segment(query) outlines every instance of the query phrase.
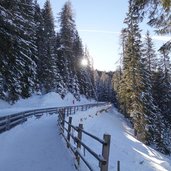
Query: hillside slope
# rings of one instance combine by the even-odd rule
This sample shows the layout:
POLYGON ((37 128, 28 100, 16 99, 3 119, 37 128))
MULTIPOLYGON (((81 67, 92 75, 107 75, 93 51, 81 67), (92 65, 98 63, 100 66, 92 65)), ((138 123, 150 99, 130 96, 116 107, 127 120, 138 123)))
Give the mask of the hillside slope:
POLYGON ((93 99, 87 99, 83 96, 80 97, 80 101, 77 101, 73 95, 69 93, 66 95, 64 99, 61 99, 60 95, 54 92, 51 92, 44 95, 35 95, 35 94, 30 97, 26 99, 22 99, 18 100, 15 104, 11 105, 8 103, 0 99, 0 117, 2 116, 11 114, 19 112, 24 111, 35 109, 39 109, 43 108, 54 107, 68 106, 77 105, 87 104, 95 102, 93 99))
MULTIPOLYGON (((81 113, 77 113, 73 117, 73 122, 76 126, 79 123, 83 123, 84 129, 89 132, 101 138, 102 138, 104 133, 107 133, 111 135, 110 161, 109 166, 109 171, 116 170, 116 164, 118 160, 121 162, 121 171, 137 171, 135 170, 144 171, 167 171, 171 170, 171 160, 166 156, 145 145, 136 139, 133 135, 133 130, 127 125, 129 125, 126 121, 124 117, 114 108, 111 109, 107 112, 97 113, 97 110, 95 108, 81 113)), ((90 139, 86 136, 83 138, 86 143, 99 154, 101 154, 101 147, 95 142, 90 139)), ((91 160, 91 164, 96 171, 98 167, 97 161, 90 157, 87 151, 85 156, 90 159, 87 160, 91 160)), ((83 170, 85 169, 80 169, 83 170)))

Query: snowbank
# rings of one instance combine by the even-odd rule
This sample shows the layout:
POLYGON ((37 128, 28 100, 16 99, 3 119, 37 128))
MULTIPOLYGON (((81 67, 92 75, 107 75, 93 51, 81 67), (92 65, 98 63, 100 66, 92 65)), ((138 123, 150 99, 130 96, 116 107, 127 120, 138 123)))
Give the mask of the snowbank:
MULTIPOLYGON (((107 133, 111 135, 110 159, 109 164, 109 171, 117 170, 117 161, 119 160, 121 164, 121 171, 136 171, 134 170, 143 171, 167 171, 171 170, 171 161, 164 155, 145 145, 136 139, 133 135, 133 130, 129 127, 127 122, 126 122, 124 117, 114 108, 108 112, 97 113, 97 108, 92 108, 87 111, 83 112, 79 112, 72 116, 73 118, 73 124, 77 126, 79 123, 83 123, 83 126, 85 130, 102 139, 103 134, 107 133)), ((100 155, 102 148, 100 144, 85 135, 83 138, 84 143, 93 149, 100 155)), ((99 170, 98 163, 87 151, 85 156, 90 163, 94 170, 99 170)), ((84 170, 83 168, 80 170, 84 170)))
POLYGON ((68 93, 63 100, 57 93, 53 92, 52 92, 45 95, 34 95, 31 97, 27 99, 21 99, 18 101, 13 105, 11 105, 4 101, 0 100, 0 116, 8 115, 11 114, 23 111, 27 111, 27 110, 44 108, 53 107, 68 106, 85 104, 92 103, 96 102, 93 100, 87 100, 83 95, 80 99, 80 101, 77 101, 72 94, 68 93))

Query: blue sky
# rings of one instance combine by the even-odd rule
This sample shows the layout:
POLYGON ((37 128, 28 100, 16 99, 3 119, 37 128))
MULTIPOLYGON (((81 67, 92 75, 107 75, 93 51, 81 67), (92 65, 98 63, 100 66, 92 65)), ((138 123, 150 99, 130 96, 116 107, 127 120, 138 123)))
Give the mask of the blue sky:
MULTIPOLYGON (((116 63, 119 59, 119 47, 120 49, 119 40, 119 34, 121 30, 124 26, 123 21, 126 15, 128 8, 128 0, 71 0, 75 17, 75 20, 77 28, 84 44, 88 47, 90 54, 93 58, 94 62, 94 68, 101 70, 111 71, 115 70, 117 65, 116 63)), ((57 19, 58 14, 66 1, 67 0, 50 0, 52 7, 55 19, 57 19)), ((160 44, 162 39, 159 35, 153 38, 160 44)), ((45 1, 46 0, 37 0, 42 7, 45 1)), ((147 30, 149 27, 143 25, 147 30)), ((164 38, 168 41, 168 36, 164 38)), ((57 22, 56 24, 57 28, 58 26, 57 22)))

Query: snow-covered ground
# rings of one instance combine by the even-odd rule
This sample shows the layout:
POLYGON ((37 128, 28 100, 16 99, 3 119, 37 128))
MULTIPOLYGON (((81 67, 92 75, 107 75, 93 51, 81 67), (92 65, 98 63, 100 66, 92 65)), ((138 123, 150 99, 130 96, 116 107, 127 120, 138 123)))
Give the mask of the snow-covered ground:
MULTIPOLYGON (((113 171, 117 169, 117 162, 119 159, 121 166, 121 171, 137 171, 135 170, 142 171, 171 171, 171 160, 166 156, 165 156, 151 148, 145 145, 136 139, 135 139, 133 135, 133 131, 128 125, 123 116, 113 107, 109 112, 97 113, 97 109, 93 108, 81 113, 79 112, 73 115, 73 124, 78 126, 78 123, 83 123, 84 129, 92 134, 102 138, 104 133, 107 133, 111 135, 110 157, 109 166, 109 171, 113 171)), ((85 135, 83 138, 84 142, 97 152, 99 154, 101 154, 102 147, 95 141, 85 135)), ((86 152, 86 156, 95 170, 98 170, 98 162, 86 152)))
POLYGON ((68 93, 63 100, 57 93, 52 92, 45 95, 34 95, 31 97, 27 99, 21 99, 18 101, 13 105, 11 105, 4 101, 0 100, 0 116, 8 115, 11 114, 23 111, 27 111, 27 110, 44 108, 53 107, 69 106, 76 105, 80 105, 84 104, 95 103, 95 101, 93 100, 88 100, 84 97, 82 96, 80 99, 80 101, 76 101, 72 94, 68 93))
POLYGON ((23 124, 16 127, 11 130, 4 133, 0 134, 0 171, 75 171, 74 162, 69 151, 67 151, 65 144, 61 141, 61 137, 58 135, 57 126, 57 115, 51 116, 44 116, 40 119, 37 120, 33 117, 23 124))
MULTIPOLYGON (((0 134, 0 171, 57 171, 74 171, 74 157, 71 152, 67 149, 64 141, 57 130, 57 115, 44 115, 40 120, 33 117, 23 124, 16 127, 4 133, 0 134)), ((116 170, 116 164, 118 160, 121 162, 121 171, 171 171, 171 159, 167 156, 165 156, 135 139, 132 132, 133 132, 124 118, 115 108, 111 108, 108 112, 96 112, 104 107, 95 107, 83 112, 79 111, 74 115, 72 115, 73 119, 73 124, 77 126, 79 123, 83 123, 84 129, 102 139, 104 133, 111 134, 110 160, 109 163, 109 171, 113 171, 116 170)), ((17 111, 39 108, 73 105, 73 96, 68 95, 65 100, 61 100, 55 93, 50 93, 45 96, 33 96, 32 98, 25 100, 21 100, 11 107, 6 103, 1 101, 0 106, 4 113, 8 113, 10 108, 10 110, 13 114, 17 111)), ((102 149, 101 145, 87 136, 83 136, 84 142, 100 155, 102 149)), ((88 160, 93 168, 98 171, 99 169, 97 160, 92 157, 86 151, 85 156, 88 160)), ((91 103, 85 99, 80 102, 75 102, 75 104, 80 104, 91 103)), ((81 163, 80 171, 87 171, 88 169, 81 163)))

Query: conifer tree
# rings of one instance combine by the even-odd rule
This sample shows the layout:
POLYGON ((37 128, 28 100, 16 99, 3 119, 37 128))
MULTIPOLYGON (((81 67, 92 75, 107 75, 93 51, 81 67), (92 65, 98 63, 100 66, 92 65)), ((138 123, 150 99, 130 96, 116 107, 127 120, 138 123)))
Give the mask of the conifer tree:
MULTIPOLYGON (((21 0, 21 2, 19 3, 21 14, 23 18, 22 23, 23 21, 23 33, 22 37, 24 40, 21 45, 20 50, 21 48, 20 52, 22 52, 22 50, 25 57, 24 64, 25 66, 22 72, 23 72, 23 77, 20 78, 22 86, 22 90, 21 95, 23 98, 26 98, 30 96, 35 90, 35 86, 37 70, 36 62, 37 56, 37 48, 35 44, 36 38, 35 26, 34 17, 35 9, 34 5, 33 0, 21 0), (24 49, 25 48, 24 52, 22 49, 24 49)), ((22 58, 21 61, 23 60, 22 58)))
MULTIPOLYGON (((139 11, 141 15, 139 16, 140 20, 142 20, 148 16, 147 23, 154 28, 157 34, 170 34, 171 32, 170 22, 171 14, 171 0, 148 0, 142 1, 138 0, 134 0, 135 4, 139 7, 139 11)), ((171 49, 171 40, 170 40, 164 44, 166 49, 171 49)))
POLYGON ((4 28, 8 26, 6 25, 9 25, 8 20, 5 21, 5 19, 9 19, 9 14, 6 8, 7 8, 9 2, 5 1, 7 2, 1 1, 0 4, 0 98, 6 100, 5 93, 5 68, 4 64, 6 63, 6 57, 5 57, 7 52, 6 48, 8 45, 9 44, 10 46, 10 42, 5 38, 10 38, 13 36, 11 35, 10 35, 7 37, 8 33, 6 29, 4 28))
POLYGON ((160 91, 160 95, 159 99, 157 96, 156 101, 158 101, 158 104, 164 116, 170 120, 171 104, 171 91, 170 74, 171 71, 170 66, 170 61, 169 52, 171 51, 166 50, 165 47, 161 47, 160 49, 161 57, 159 64, 160 71, 161 75, 159 80, 158 81, 158 87, 159 85, 161 89, 160 91))
POLYGON ((4 90, 3 87, 4 89, 3 82, 3 78, 1 72, 0 74, 0 97, 2 100, 4 96, 3 92, 4 94, 4 90))
POLYGON ((34 15, 35 27, 36 33, 35 38, 36 36, 35 44, 37 47, 37 57, 36 62, 37 68, 36 85, 36 91, 40 93, 41 93, 43 86, 41 80, 42 79, 41 77, 42 71, 43 73, 42 69, 41 64, 42 66, 42 60, 44 57, 42 48, 43 49, 45 48, 44 43, 44 36, 43 32, 44 28, 44 23, 43 19, 42 12, 38 3, 37 4, 37 0, 35 0, 35 11, 34 15))
MULTIPOLYGON (((144 60, 146 60, 146 69, 148 70, 149 74, 151 74, 156 70, 157 66, 157 62, 158 62, 156 53, 154 47, 154 43, 153 45, 152 38, 151 39, 150 35, 149 31, 147 31, 144 43, 144 49, 143 47, 144 51, 143 53, 144 55, 144 60)), ((150 76, 150 79, 152 79, 152 76, 150 76)))
POLYGON ((36 50, 35 48, 33 39, 30 39, 29 36, 34 37, 34 22, 30 22, 33 16, 31 12, 33 9, 33 5, 30 0, 29 2, 16 1, 10 0, 12 1, 1 1, 1 6, 3 13, 1 16, 1 33, 0 37, 2 45, 0 45, 1 57, 2 74, 4 86, 3 89, 5 96, 4 98, 8 101, 13 103, 15 101, 19 99, 19 97, 29 97, 34 90, 34 80, 36 72, 36 66, 34 61, 36 57, 34 51, 36 50), (27 10, 26 8, 27 5, 27 10))
POLYGON ((154 96, 154 91, 156 84, 154 81, 154 76, 156 72, 157 66, 157 57, 154 49, 152 40, 150 37, 149 32, 147 32, 144 44, 143 63, 144 64, 145 72, 144 77, 146 81, 145 84, 146 89, 148 93, 147 99, 148 109, 151 114, 151 118, 149 118, 149 119, 152 124, 149 130, 149 131, 153 132, 151 134, 151 141, 155 144, 156 148, 164 153, 165 153, 167 148, 166 147, 164 144, 163 135, 164 137, 164 127, 165 127, 164 123, 164 119, 161 112, 159 105, 156 102, 156 100, 154 96), (155 128, 155 132, 154 130, 155 128))
POLYGON ((73 18, 73 14, 72 10, 71 3, 70 1, 67 1, 62 9, 62 10, 59 15, 60 29, 60 33, 59 31, 60 37, 60 41, 61 45, 60 50, 60 59, 61 65, 60 67, 62 71, 62 75, 64 79, 64 83, 66 84, 68 91, 72 93, 78 100, 79 98, 79 88, 77 75, 76 73, 75 62, 77 59, 75 55, 74 54, 74 44, 76 33, 75 22, 73 18))
POLYGON ((123 73, 121 81, 120 92, 120 98, 124 103, 125 106, 122 107, 124 111, 128 116, 132 118, 133 123, 135 131, 135 135, 142 141, 147 144, 154 144, 159 147, 159 145, 162 141, 162 135, 160 139, 157 140, 160 142, 155 142, 157 139, 156 135, 161 135, 162 131, 162 126, 158 127, 160 123, 157 121, 160 120, 160 112, 156 106, 154 105, 154 101, 151 93, 151 85, 149 79, 149 73, 146 69, 145 64, 143 58, 141 38, 140 31, 138 27, 139 16, 138 7, 134 4, 132 0, 129 0, 129 10, 125 22, 127 25, 127 36, 125 44, 125 50, 123 62, 123 73))
POLYGON ((62 63, 60 46, 61 46, 60 41, 60 36, 57 32, 56 36, 55 45, 55 61, 56 65, 57 69, 56 67, 56 72, 54 73, 55 75, 54 86, 55 84, 55 92, 56 92, 61 95, 62 98, 64 98, 67 92, 67 90, 66 86, 64 82, 64 79, 62 75, 63 74, 61 66, 62 63))
POLYGON ((145 13, 147 17, 148 15, 148 20, 147 20, 149 25, 153 26, 156 30, 157 33, 163 34, 167 34, 171 32, 170 22, 171 14, 170 12, 171 8, 171 0, 148 0, 142 1, 138 0, 134 0, 135 4, 139 7, 139 11, 141 12, 140 18, 142 19, 143 17, 144 19, 145 13))
POLYGON ((170 94, 170 89, 168 92, 168 88, 164 82, 163 83, 164 74, 162 69, 161 66, 158 66, 158 68, 154 74, 153 79, 154 84, 153 89, 153 93, 155 101, 155 102, 158 106, 161 112, 162 116, 160 119, 160 125, 161 123, 164 128, 163 130, 162 128, 162 134, 158 135, 158 138, 162 136, 162 138, 163 142, 159 144, 164 147, 165 147, 165 149, 159 150, 164 153, 167 154, 171 152, 170 142, 171 144, 170 137, 171 137, 170 132, 171 129, 170 124, 170 119, 168 119, 167 111, 168 113, 169 108, 166 108, 166 106, 165 102, 167 103, 168 103, 168 95, 165 94, 170 94), (167 110, 165 111, 164 109, 163 111, 163 107, 167 110), (165 101, 165 97, 167 100, 165 101))
POLYGON ((127 58, 125 53, 126 51, 126 44, 128 37, 128 31, 125 27, 125 29, 122 29, 120 38, 121 44, 121 59, 120 70, 115 72, 120 74, 119 75, 118 83, 116 83, 115 82, 116 77, 115 76, 117 74, 114 74, 114 77, 113 80, 115 84, 114 87, 115 91, 117 88, 118 95, 118 99, 121 111, 125 116, 125 117, 129 117, 128 111, 129 101, 129 97, 127 97, 127 95, 129 96, 127 89, 128 88, 126 84, 126 75, 127 77, 126 71, 128 67, 129 58, 127 58), (124 71, 124 76, 123 74, 124 71), (118 84, 118 87, 117 85, 118 84))
POLYGON ((87 65, 84 70, 84 77, 85 79, 84 84, 86 85, 85 87, 86 97, 90 98, 94 98, 97 99, 97 96, 94 83, 95 83, 94 76, 94 72, 92 59, 90 55, 87 47, 85 47, 84 52, 84 58, 87 62, 87 65))
MULTIPOLYGON (((93 68, 89 66, 85 68, 81 67, 80 62, 84 55, 82 43, 76 28, 70 1, 66 2, 60 14, 60 29, 58 34, 55 33, 54 22, 50 2, 49 0, 46 1, 42 10, 40 8, 36 0, 25 0, 2 0, 0 3, 0 55, 0 98, 13 103, 19 99, 20 97, 25 98, 29 97, 33 92, 46 93, 53 91, 58 92, 63 98, 69 90, 79 101, 80 97, 80 93, 85 95, 88 97, 94 97, 95 92, 94 89, 94 81, 93 68)), ((91 63, 88 57, 89 65, 91 63)))
POLYGON ((85 89, 86 91, 86 79, 85 74, 85 70, 84 66, 85 67, 84 65, 83 67, 81 63, 84 57, 83 46, 81 39, 79 36, 78 32, 76 30, 75 37, 75 38, 73 46, 73 52, 75 57, 74 61, 75 71, 78 79, 78 83, 80 95, 84 95, 86 94, 85 89))
POLYGON ((171 70, 170 69, 170 59, 169 55, 170 51, 165 48, 165 46, 162 46, 159 50, 161 54, 161 58, 159 64, 159 68, 157 72, 156 71, 155 83, 156 83, 154 87, 155 91, 155 92, 154 96, 159 107, 162 113, 162 115, 164 119, 163 124, 165 124, 165 131, 163 131, 163 134, 164 142, 163 142, 167 148, 166 153, 170 153, 171 151, 170 143, 171 143, 170 139, 171 135, 171 121, 170 117, 171 109, 171 89, 170 74, 171 70))
POLYGON ((47 0, 44 5, 44 7, 42 11, 43 21, 43 45, 41 48, 43 54, 39 57, 42 57, 39 59, 40 63, 39 70, 40 68, 39 75, 40 81, 42 85, 41 86, 43 93, 47 93, 53 90, 54 88, 53 84, 54 78, 53 68, 54 62, 53 64, 54 52, 54 44, 55 44, 54 40, 55 36, 54 25, 54 20, 51 7, 50 2, 51 1, 47 0))

